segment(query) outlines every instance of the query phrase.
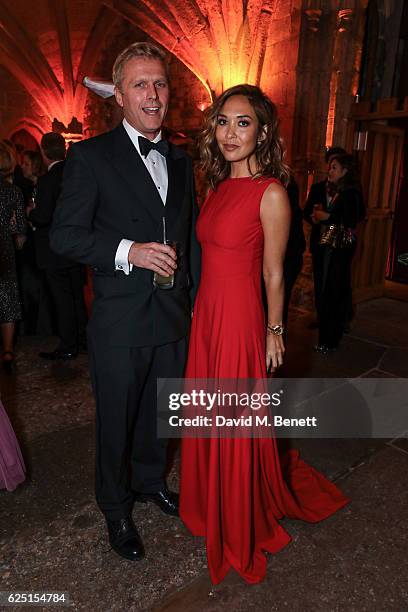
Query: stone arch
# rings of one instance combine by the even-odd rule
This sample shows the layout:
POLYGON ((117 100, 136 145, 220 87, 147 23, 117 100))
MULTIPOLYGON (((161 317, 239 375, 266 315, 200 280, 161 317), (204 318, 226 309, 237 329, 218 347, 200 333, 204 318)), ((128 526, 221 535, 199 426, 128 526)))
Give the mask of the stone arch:
POLYGON ((0 2, 0 22, 2 34, 0 38, 0 60, 33 98, 51 123, 55 117, 67 126, 74 116, 81 123, 88 91, 82 86, 83 75, 91 72, 100 52, 111 29, 118 19, 118 15, 105 6, 101 7, 90 30, 82 55, 76 77, 74 78, 70 43, 71 35, 67 10, 67 5, 63 2, 49 1, 49 10, 55 25, 60 52, 63 80, 61 86, 47 58, 28 29, 18 22, 9 8, 0 2))
MULTIPOLYGON (((197 77, 207 90, 210 98, 230 86, 243 82, 259 85, 264 68, 276 49, 275 42, 281 40, 282 32, 291 20, 296 20, 297 8, 301 6, 300 0, 294 0, 290 3, 276 0, 253 0, 249 2, 234 1, 229 3, 220 2, 216 0, 142 0, 132 3, 125 0, 106 0, 107 4, 124 18, 135 24, 185 64, 197 77)), ((280 57, 281 64, 286 62, 280 57)))
POLYGON ((32 117, 22 117, 17 122, 13 121, 9 124, 4 126, 4 132, 7 136, 6 137, 12 140, 14 135, 20 132, 24 132, 28 134, 38 144, 40 141, 42 136, 47 130, 47 128, 31 118, 32 117))
POLYGON ((10 140, 16 145, 21 145, 22 149, 25 150, 29 149, 32 150, 39 150, 39 144, 36 138, 28 130, 24 128, 20 128, 10 135, 10 140))
POLYGON ((2 35, 0 39, 0 56, 4 57, 4 62, 10 71, 28 91, 40 106, 50 117, 54 109, 61 110, 63 93, 56 77, 43 54, 38 47, 28 31, 18 22, 3 2, 0 6, 0 20, 2 27, 2 35))

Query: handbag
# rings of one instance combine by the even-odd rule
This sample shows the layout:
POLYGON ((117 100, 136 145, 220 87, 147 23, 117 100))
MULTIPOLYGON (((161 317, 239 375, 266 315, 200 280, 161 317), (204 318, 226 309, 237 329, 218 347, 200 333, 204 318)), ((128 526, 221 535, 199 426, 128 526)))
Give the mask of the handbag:
POLYGON ((353 233, 351 229, 346 227, 341 224, 332 224, 325 229, 320 238, 319 245, 324 246, 328 246, 335 249, 346 248, 351 247, 353 243, 353 233))

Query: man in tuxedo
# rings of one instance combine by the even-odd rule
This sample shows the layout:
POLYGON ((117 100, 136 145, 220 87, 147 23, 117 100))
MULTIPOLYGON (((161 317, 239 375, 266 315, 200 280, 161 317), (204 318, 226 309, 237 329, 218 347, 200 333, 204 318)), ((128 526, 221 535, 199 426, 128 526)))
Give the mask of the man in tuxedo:
POLYGON ((87 318, 83 292, 85 277, 84 267, 78 263, 56 254, 50 249, 49 234, 58 198, 61 192, 62 180, 65 162, 65 141, 62 135, 51 132, 43 135, 41 142, 41 148, 44 160, 48 169, 47 173, 38 179, 35 206, 29 213, 29 219, 35 229, 34 236, 34 246, 38 268, 44 271, 46 284, 49 290, 56 317, 57 332, 59 337, 59 343, 56 349, 50 352, 41 352, 40 356, 45 359, 52 360, 63 360, 76 358, 79 350, 86 344, 86 326, 87 318))
MULTIPOLYGON (((319 311, 319 302, 322 286, 322 263, 319 256, 319 245, 321 230, 321 224, 314 220, 313 213, 315 206, 326 212, 327 206, 333 195, 330 190, 330 182, 326 179, 311 186, 303 212, 303 217, 306 222, 311 225, 309 248, 312 258, 312 262, 314 283, 315 305, 317 312, 319 311)), ((331 158, 336 155, 347 153, 342 147, 330 147, 325 154, 325 161, 328 169, 330 165, 331 158)), ((313 322, 310 327, 317 328, 317 323, 313 322)))
POLYGON ((169 89, 166 60, 163 50, 149 43, 133 43, 117 57, 113 70, 116 100, 123 109, 124 121, 112 131, 73 145, 68 154, 61 197, 57 208, 52 231, 52 248, 61 254, 92 266, 94 273, 94 306, 88 330, 91 375, 96 401, 96 499, 106 518, 111 546, 122 557, 136 561, 144 557, 143 544, 132 519, 133 502, 153 502, 169 515, 178 515, 178 496, 167 489, 164 478, 167 441, 156 437, 156 382, 158 377, 182 377, 185 363, 193 294, 197 288, 200 254, 194 231, 196 210, 191 160, 182 150, 161 139, 161 127, 168 107, 169 89), (174 287, 166 290, 154 283, 154 273, 167 277, 175 273, 174 287), (163 217, 168 240, 177 242, 177 251, 163 241, 163 217))

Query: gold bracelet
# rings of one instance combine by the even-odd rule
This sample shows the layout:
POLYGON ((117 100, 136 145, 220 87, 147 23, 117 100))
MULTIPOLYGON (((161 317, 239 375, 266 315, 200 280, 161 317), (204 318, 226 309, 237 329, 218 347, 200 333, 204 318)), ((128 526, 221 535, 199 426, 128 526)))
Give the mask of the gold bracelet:
POLYGON ((272 326, 268 324, 267 327, 267 335, 274 335, 279 336, 283 334, 284 333, 284 329, 283 325, 279 324, 272 326))

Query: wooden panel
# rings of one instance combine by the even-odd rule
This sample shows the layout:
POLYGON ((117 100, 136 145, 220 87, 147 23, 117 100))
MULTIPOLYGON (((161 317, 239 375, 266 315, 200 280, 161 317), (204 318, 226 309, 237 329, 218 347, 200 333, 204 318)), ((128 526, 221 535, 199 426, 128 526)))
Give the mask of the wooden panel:
POLYGON ((367 221, 358 228, 358 247, 353 264, 353 285, 355 302, 383 295, 385 278, 385 272, 392 227, 392 214, 395 208, 404 134, 403 130, 373 122, 365 125, 364 129, 368 129, 367 150, 362 154, 361 163, 361 178, 366 201, 367 221))
POLYGON ((401 109, 400 106, 400 101, 398 98, 386 99, 382 99, 378 100, 376 109, 371 111, 371 101, 363 101, 353 104, 350 111, 351 118, 358 120, 368 120, 373 121, 381 119, 390 119, 403 118, 408 116, 408 97, 405 98, 401 109))

